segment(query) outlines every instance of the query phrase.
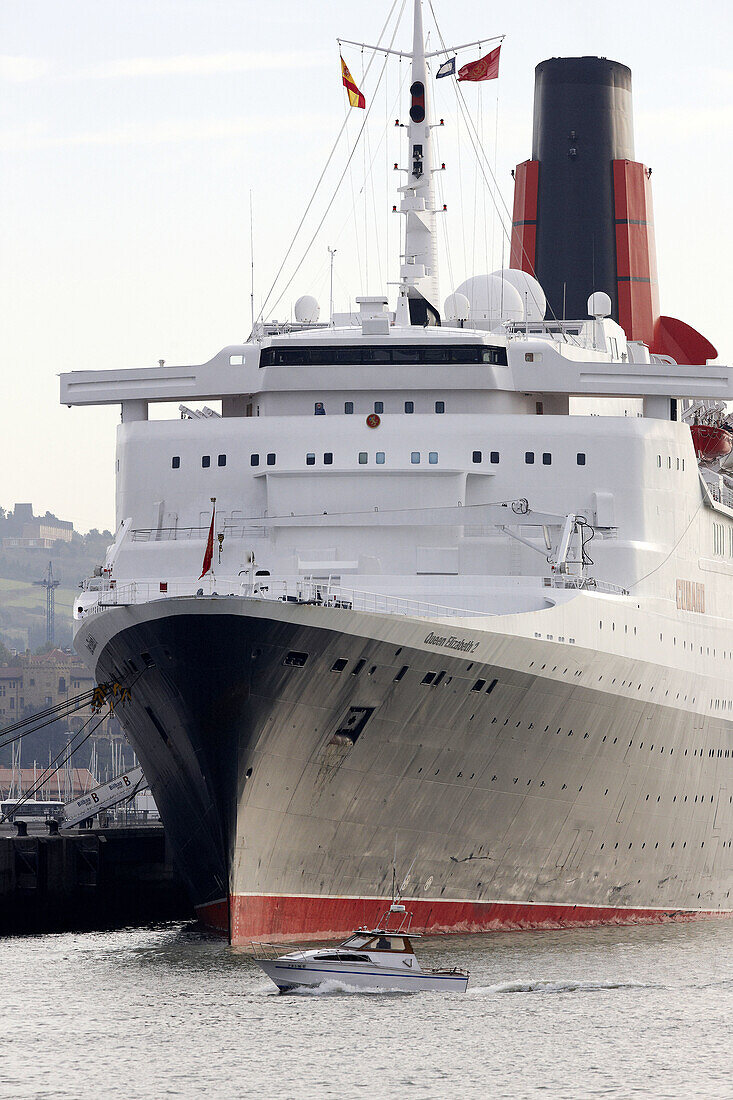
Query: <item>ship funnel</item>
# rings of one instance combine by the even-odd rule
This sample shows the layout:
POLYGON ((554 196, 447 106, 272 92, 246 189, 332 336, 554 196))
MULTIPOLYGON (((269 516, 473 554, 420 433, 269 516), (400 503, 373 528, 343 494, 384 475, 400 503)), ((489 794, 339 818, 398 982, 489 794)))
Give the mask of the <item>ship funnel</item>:
POLYGON ((611 300, 610 316, 621 325, 630 340, 643 341, 655 352, 672 355, 678 362, 701 363, 718 355, 713 346, 690 326, 660 314, 651 188, 651 170, 635 159, 633 127, 631 69, 618 62, 591 56, 547 59, 536 66, 532 158, 516 167, 510 267, 535 275, 546 295, 550 314, 559 319, 585 317, 588 295, 601 291, 611 300))

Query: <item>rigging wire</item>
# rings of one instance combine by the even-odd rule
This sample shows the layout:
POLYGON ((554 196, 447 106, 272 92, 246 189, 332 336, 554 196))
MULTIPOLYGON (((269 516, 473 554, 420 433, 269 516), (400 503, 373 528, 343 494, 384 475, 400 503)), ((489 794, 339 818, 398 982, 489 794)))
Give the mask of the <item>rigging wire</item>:
MULTIPOLYGON (((298 237, 319 191, 321 185, 342 138, 346 125, 346 118, 337 136, 302 216, 271 285, 266 295, 257 318, 258 323, 262 318, 271 296, 294 247, 298 237)), ((380 45, 399 0, 394 0, 378 38, 377 45, 380 45)), ((271 308, 274 310, 285 294, 302 263, 301 262, 280 296, 271 308)), ((406 0, 402 0, 400 12, 390 45, 391 47, 404 10, 406 0)), ((366 66, 365 75, 367 75, 376 56, 376 49, 366 66)), ((366 113, 367 117, 371 109, 371 103, 366 113)), ((345 170, 339 181, 339 186, 345 174, 345 170)), ((368 119, 365 117, 363 126, 368 119)), ((347 167, 351 160, 350 155, 347 167)))
MULTIPOLYGON (((497 202, 497 195, 511 226, 513 218, 504 198, 489 160, 483 147, 476 126, 470 113, 459 81, 455 77, 453 81, 459 107, 465 118, 472 146, 502 228, 503 235, 511 246, 511 235, 497 202), (484 160, 493 185, 489 183, 484 166, 484 160)), ((450 52, 447 48, 434 11, 433 0, 428 0, 430 8, 443 49, 446 53, 450 52)), ((522 242, 521 247, 522 255, 528 266, 530 274, 536 279, 535 268, 522 242)), ((560 323, 551 303, 547 301, 547 305, 554 321, 560 323)), ((570 341, 577 344, 579 340, 569 332, 570 341)), ((535 305, 539 304, 534 296, 534 292, 530 291, 535 305)))
MULTIPOLYGON (((72 744, 89 724, 97 716, 95 712, 57 754, 38 779, 18 801, 11 812, 13 816, 17 815, 18 811, 41 789, 48 784, 61 769, 82 746, 96 730, 103 721, 108 717, 107 713, 102 714, 96 723, 83 738, 71 749, 72 744), (57 766, 53 767, 59 759, 67 750, 71 750, 57 766)), ((0 818, 0 822, 9 820, 10 815, 2 814, 0 818)))
MULTIPOLYGON (((311 249, 329 213, 348 170, 370 116, 390 55, 387 52, 373 93, 368 106, 354 145, 326 208, 313 234, 287 284, 272 308, 274 310, 282 299, 292 283, 311 249)), ((393 45, 407 0, 402 0, 400 11, 389 45, 389 50, 393 45)), ((376 53, 376 49, 369 63, 370 66, 376 53)))
MULTIPOLYGON (((94 697, 95 689, 92 689, 26 717, 0 730, 0 738, 21 728, 26 725, 48 718, 51 723, 64 715, 67 710, 71 713, 84 707, 94 697)), ((23 732, 18 736, 24 736, 23 732)))

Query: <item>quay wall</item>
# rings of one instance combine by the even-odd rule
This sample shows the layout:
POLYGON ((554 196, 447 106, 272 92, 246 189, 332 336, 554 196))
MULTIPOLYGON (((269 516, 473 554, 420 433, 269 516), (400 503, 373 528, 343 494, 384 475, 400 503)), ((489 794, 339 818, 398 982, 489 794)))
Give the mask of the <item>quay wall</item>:
POLYGON ((10 934, 114 928, 157 921, 190 918, 193 914, 186 892, 173 867, 163 827, 157 825, 71 831, 54 836, 46 834, 0 835, 0 934, 10 934))

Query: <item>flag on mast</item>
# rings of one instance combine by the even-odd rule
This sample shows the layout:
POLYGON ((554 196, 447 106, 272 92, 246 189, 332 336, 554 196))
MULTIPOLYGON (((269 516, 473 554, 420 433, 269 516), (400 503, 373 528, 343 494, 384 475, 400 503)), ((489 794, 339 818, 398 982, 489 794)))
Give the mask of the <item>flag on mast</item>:
POLYGON ((456 58, 454 56, 441 64, 436 73, 436 79, 454 75, 456 70, 456 58))
POLYGON ((467 63, 458 71, 458 80, 475 82, 494 79, 498 78, 501 44, 489 53, 476 61, 467 63))
POLYGON ((340 55, 342 74, 342 83, 347 90, 350 106, 364 109, 366 105, 364 96, 355 83, 347 66, 342 56, 340 55))
POLYGON ((211 569, 213 558, 214 528, 215 522, 215 508, 216 498, 211 498, 212 506, 212 516, 203 562, 202 572, 199 579, 202 579, 211 569))

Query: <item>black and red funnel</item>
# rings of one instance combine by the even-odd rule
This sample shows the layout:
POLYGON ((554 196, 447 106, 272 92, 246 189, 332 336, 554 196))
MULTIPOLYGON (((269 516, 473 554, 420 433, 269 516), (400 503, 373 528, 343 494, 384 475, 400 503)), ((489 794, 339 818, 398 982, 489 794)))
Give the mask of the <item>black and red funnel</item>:
POLYGON ((629 67, 601 57, 547 59, 536 67, 532 158, 516 167, 511 256, 510 266, 535 274, 544 290, 552 313, 558 318, 585 317, 588 295, 597 289, 611 296, 613 317, 624 329, 630 339, 646 342, 654 352, 668 354, 680 363, 702 363, 717 356, 717 350, 698 332, 683 322, 660 315, 650 171, 634 158, 631 76, 629 67))

